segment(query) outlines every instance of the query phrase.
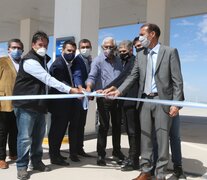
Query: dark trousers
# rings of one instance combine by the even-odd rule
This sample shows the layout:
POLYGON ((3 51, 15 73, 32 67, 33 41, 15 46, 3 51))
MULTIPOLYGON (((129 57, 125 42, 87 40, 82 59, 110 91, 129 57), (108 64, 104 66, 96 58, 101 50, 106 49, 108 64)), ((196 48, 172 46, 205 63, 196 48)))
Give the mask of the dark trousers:
POLYGON ((14 114, 14 111, 10 112, 0 112, 0 160, 5 160, 6 156, 6 147, 7 139, 8 137, 9 155, 12 156, 17 156, 17 133, 16 118, 14 114))
POLYGON ((128 137, 129 143, 129 157, 131 160, 135 160, 139 161, 140 151, 140 143, 141 137, 140 139, 141 134, 140 123, 138 113, 138 109, 137 111, 136 106, 132 106, 130 107, 123 107, 124 123, 128 137))
POLYGON ((118 108, 116 100, 110 100, 102 98, 97 98, 97 105, 99 116, 99 127, 98 131, 97 148, 97 152, 99 156, 105 157, 106 153, 105 148, 106 150, 107 139, 107 135, 109 127, 110 121, 111 118, 112 130, 112 138, 113 150, 113 154, 119 153, 121 148, 120 146, 121 130, 121 119, 118 113, 120 114, 119 108, 118 108))
MULTIPOLYGON (((77 154, 77 144, 78 120, 75 116, 77 108, 74 101, 72 101, 70 106, 64 107, 60 110, 62 111, 51 111, 51 123, 50 130, 48 135, 49 143, 49 151, 50 157, 57 157, 60 153, 61 144, 64 136, 68 126, 68 132, 70 148, 70 154, 74 154, 73 155, 77 154)), ((59 103, 56 104, 58 108, 58 104, 60 109, 61 105, 59 103)))
POLYGON ((77 115, 76 119, 78 119, 78 131, 77 136, 78 134, 77 141, 78 141, 77 144, 77 148, 78 152, 79 152, 83 151, 84 141, 84 137, 85 127, 87 115, 87 110, 85 110, 81 107, 83 106, 79 106, 77 112, 78 112, 77 115))

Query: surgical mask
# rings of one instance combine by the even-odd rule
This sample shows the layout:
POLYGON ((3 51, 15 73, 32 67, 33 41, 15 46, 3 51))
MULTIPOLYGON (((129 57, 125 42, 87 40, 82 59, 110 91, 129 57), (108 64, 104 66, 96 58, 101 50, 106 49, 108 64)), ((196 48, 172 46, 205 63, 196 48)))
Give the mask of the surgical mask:
POLYGON ((129 53, 125 53, 123 54, 119 54, 119 55, 121 59, 121 60, 125 61, 130 57, 129 53))
POLYGON ((43 47, 39 48, 36 52, 37 54, 43 57, 46 55, 47 49, 43 47))
POLYGON ((90 56, 91 52, 91 49, 87 48, 83 48, 85 49, 80 49, 80 54, 86 58, 90 56))
POLYGON ((146 38, 148 37, 144 36, 139 36, 139 41, 140 41, 142 46, 146 48, 150 45, 151 41, 146 38))
POLYGON ((11 50, 10 54, 13 59, 16 60, 20 60, 21 58, 21 54, 22 56, 23 51, 19 49, 14 49, 12 50, 11 50))
POLYGON ((73 53, 68 53, 67 55, 65 52, 63 56, 68 63, 72 61, 75 57, 75 54, 73 53))
POLYGON ((110 57, 110 56, 114 55, 114 49, 105 49, 107 50, 103 50, 104 54, 106 57, 110 57))

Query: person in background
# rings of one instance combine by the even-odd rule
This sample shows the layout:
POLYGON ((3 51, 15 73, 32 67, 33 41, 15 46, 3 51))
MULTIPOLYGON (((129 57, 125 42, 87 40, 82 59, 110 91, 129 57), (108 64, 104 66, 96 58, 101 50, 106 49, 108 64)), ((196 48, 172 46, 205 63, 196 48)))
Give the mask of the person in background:
MULTIPOLYGON (((68 126, 68 132, 70 148, 70 159, 76 162, 80 161, 77 155, 77 145, 78 129, 78 125, 79 121, 74 115, 77 111, 77 104, 76 106, 77 100, 75 99, 56 99, 49 101, 49 110, 51 113, 51 125, 48 137, 49 139, 49 153, 52 164, 66 166, 70 164, 65 161, 65 158, 60 155, 60 150, 61 144, 67 128, 68 126)), ((61 56, 56 59, 52 64, 49 71, 50 75, 54 77, 61 82, 71 87, 75 87, 74 86, 71 67, 73 61, 75 57, 76 49, 76 43, 70 40, 68 40, 63 43, 62 52, 61 56)), ((51 88, 49 92, 51 94, 63 94, 66 92, 62 92, 55 88, 51 88)))
MULTIPOLYGON (((76 56, 73 62, 72 69, 73 76, 74 82, 75 87, 78 87, 82 92, 86 87, 85 83, 88 77, 88 75, 90 71, 90 67, 92 60, 91 54, 92 48, 92 46, 90 40, 86 39, 81 39, 79 43, 79 47, 78 47, 80 54, 76 56)), ((78 101, 77 103, 78 105, 76 113, 76 119, 80 119, 77 121, 79 122, 78 129, 77 147, 78 155, 85 157, 92 157, 84 151, 84 134, 86 121, 87 115, 87 109, 84 109, 82 103, 83 103, 82 100, 76 100, 78 101)))
MULTIPOLYGON (((121 168, 122 171, 129 171, 139 169, 140 144, 140 134, 141 136, 140 128, 140 124, 139 119, 137 119, 138 115, 138 111, 136 108, 136 102, 134 101, 119 101, 119 105, 121 108, 123 112, 123 117, 129 142, 129 155, 127 159, 123 161, 121 168)), ((103 93, 106 94, 114 89, 116 89, 123 83, 126 78, 130 73, 134 65, 135 60, 135 56, 133 54, 133 45, 131 41, 127 40, 120 42, 120 43, 118 47, 119 55, 122 61, 123 69, 122 73, 108 85, 107 86, 103 93)), ((137 97, 138 86, 138 82, 135 82, 133 85, 127 92, 124 96, 129 97, 137 97)))
MULTIPOLYGON (((102 98, 97 98, 97 106, 99 117, 99 123, 100 123, 98 131, 97 146, 98 159, 97 160, 97 165, 102 166, 106 166, 106 162, 105 159, 106 153, 107 135, 109 127, 110 121, 111 119, 112 127, 112 136, 113 150, 112 154, 117 161, 121 160, 122 161, 125 157, 121 151, 120 141, 121 135, 121 120, 118 114, 120 113, 117 105, 117 101, 109 100, 102 98)), ((117 78, 122 71, 122 65, 121 61, 114 53, 116 49, 116 41, 111 37, 106 37, 102 43, 102 53, 94 59, 92 60, 91 69, 88 78, 86 82, 86 90, 91 93, 92 89, 97 90, 103 89, 116 78, 117 78)))
MULTIPOLYGON (((15 112, 18 132, 17 139, 17 159, 16 163, 17 169, 17 178, 21 180, 29 179, 29 174, 27 170, 29 162, 29 153, 30 155, 31 163, 31 167, 33 170, 44 171, 50 171, 51 169, 42 162, 43 151, 42 144, 43 139, 45 135, 46 124, 45 119, 45 113, 47 113, 47 104, 46 100, 42 99, 37 99, 33 100, 28 99, 24 100, 17 100, 13 101, 14 110, 15 112)), ((77 88, 73 88, 57 80, 53 77, 47 72, 47 63, 50 59, 48 55, 46 54, 49 41, 48 35, 40 30, 33 35, 32 40, 31 49, 23 58, 20 63, 19 69, 15 83, 13 91, 13 95, 40 95, 47 94, 48 86, 53 87, 64 93, 80 93, 77 88)))
MULTIPOLYGON (((7 162, 5 161, 6 159, 6 150, 7 138, 8 136, 9 158, 12 160, 16 160, 17 154, 17 132, 16 119, 13 108, 12 103, 12 101, 0 101, 0 169, 7 169, 9 166, 7 162)), ((22 54, 24 50, 23 44, 20 39, 12 39, 8 41, 8 56, 0 58, 0 96, 11 96, 12 94, 15 81, 16 77, 19 67, 19 63, 21 59, 22 54)))

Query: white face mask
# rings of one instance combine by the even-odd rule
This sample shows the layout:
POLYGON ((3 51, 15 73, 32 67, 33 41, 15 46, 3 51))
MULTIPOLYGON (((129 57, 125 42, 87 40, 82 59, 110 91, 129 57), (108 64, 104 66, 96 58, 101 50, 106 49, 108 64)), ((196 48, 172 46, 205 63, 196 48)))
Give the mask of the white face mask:
POLYGON ((85 57, 86 57, 86 58, 90 56, 91 53, 91 49, 87 48, 83 48, 85 49, 80 49, 80 54, 85 57))
POLYGON ((36 52, 37 54, 43 57, 46 55, 47 49, 43 47, 41 48, 39 48, 36 52))
POLYGON ((150 45, 151 41, 146 38, 148 37, 144 36, 139 36, 139 41, 140 41, 142 46, 146 48, 150 45))

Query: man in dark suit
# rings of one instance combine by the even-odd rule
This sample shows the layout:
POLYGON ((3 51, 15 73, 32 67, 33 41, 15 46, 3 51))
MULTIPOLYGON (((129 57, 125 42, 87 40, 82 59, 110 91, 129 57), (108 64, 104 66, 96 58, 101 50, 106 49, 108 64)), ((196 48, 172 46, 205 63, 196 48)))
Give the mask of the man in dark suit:
MULTIPOLYGON (((74 99, 59 99, 55 100, 49 100, 49 110, 51 113, 51 125, 48 137, 49 139, 49 153, 52 164, 55 164, 65 166, 69 165, 60 154, 60 150, 61 144, 67 128, 69 122, 70 122, 69 126, 69 130, 68 134, 70 138, 70 158, 75 161, 79 161, 77 154, 77 129, 78 123, 72 114, 75 110, 75 106, 76 100, 74 99)), ((76 44, 72 41, 69 40, 64 42, 61 56, 56 59, 53 63, 50 68, 50 74, 58 80, 74 88, 72 77, 72 73, 70 68, 73 60, 75 56, 76 48, 76 44)), ((51 88, 49 92, 51 94, 61 94, 61 92, 53 88, 51 88)))
MULTIPOLYGON (((141 26, 139 35, 142 46, 146 48, 137 54, 137 58, 131 73, 120 87, 115 91, 107 94, 118 96, 128 91, 138 78, 139 87, 138 92, 138 98, 155 99, 175 100, 182 101, 184 100, 183 87, 183 81, 181 72, 180 61, 177 49, 169 47, 159 44, 160 29, 157 25, 148 23, 141 26)), ((155 127, 158 146, 158 159, 156 163, 156 180, 165 180, 165 175, 169 157, 169 132, 173 117, 177 115, 180 107, 163 105, 151 103, 143 103, 137 102, 140 109, 141 135, 141 163, 142 173, 134 180, 147 180, 152 178, 150 172, 153 167, 152 158, 153 151, 152 138, 152 128, 155 127)))
MULTIPOLYGON (((129 143, 129 155, 127 159, 123 161, 121 168, 122 171, 129 171, 134 170, 139 168, 140 145, 140 124, 139 119, 137 119, 138 114, 138 110, 136 108, 136 102, 134 101, 119 101, 119 105, 122 112, 122 119, 124 119, 124 123, 128 137, 129 143)), ((133 46, 132 42, 128 40, 121 41, 118 47, 119 55, 122 61, 123 66, 123 70, 120 75, 109 84, 103 92, 104 93, 110 92, 112 90, 119 87, 124 81, 130 73, 134 65, 135 60, 135 56, 133 54, 133 46)), ((133 84, 133 85, 124 96, 129 97, 137 97, 138 86, 138 82, 137 82, 133 84)))
MULTIPOLYGON (((78 49, 79 49, 80 54, 76 56, 73 62, 72 69, 73 76, 74 82, 75 87, 78 87, 82 92, 83 88, 86 88, 85 81, 87 80, 90 69, 90 65, 92 60, 91 56, 91 52, 92 48, 91 43, 88 39, 84 39, 80 40, 78 49)), ((81 100, 77 100, 77 105, 76 118, 80 120, 77 121, 79 122, 78 127, 78 136, 77 141, 78 139, 77 146, 78 155, 85 157, 91 157, 90 155, 85 152, 83 148, 84 146, 84 134, 86 121, 87 115, 87 109, 83 109, 82 100, 80 99, 81 100)))

